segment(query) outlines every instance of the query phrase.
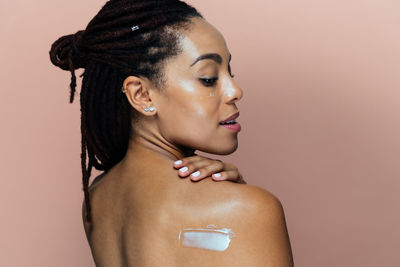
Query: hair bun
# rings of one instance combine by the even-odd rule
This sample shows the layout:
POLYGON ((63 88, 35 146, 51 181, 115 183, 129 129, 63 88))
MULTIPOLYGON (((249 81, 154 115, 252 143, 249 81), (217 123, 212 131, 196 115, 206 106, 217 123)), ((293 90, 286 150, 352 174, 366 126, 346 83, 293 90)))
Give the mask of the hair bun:
POLYGON ((72 70, 80 68, 84 68, 86 64, 86 59, 85 55, 82 51, 81 46, 81 42, 84 31, 79 31, 74 34, 67 35, 60 38, 53 43, 51 47, 50 53, 50 57, 51 61, 54 65, 59 67, 64 70, 72 71, 72 70))

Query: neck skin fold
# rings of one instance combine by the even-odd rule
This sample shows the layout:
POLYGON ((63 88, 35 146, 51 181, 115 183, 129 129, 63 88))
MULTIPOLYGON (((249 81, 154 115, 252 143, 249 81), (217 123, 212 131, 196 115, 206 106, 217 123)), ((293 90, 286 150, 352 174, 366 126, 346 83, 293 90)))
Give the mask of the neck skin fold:
POLYGON ((182 158, 195 155, 195 150, 190 148, 183 147, 179 147, 168 142, 161 137, 163 136, 147 135, 145 136, 142 135, 131 138, 130 140, 127 152, 123 160, 122 159, 123 164, 127 164, 130 165, 130 163, 137 162, 142 160, 147 162, 149 160, 154 157, 167 159, 171 161, 175 161, 182 158))

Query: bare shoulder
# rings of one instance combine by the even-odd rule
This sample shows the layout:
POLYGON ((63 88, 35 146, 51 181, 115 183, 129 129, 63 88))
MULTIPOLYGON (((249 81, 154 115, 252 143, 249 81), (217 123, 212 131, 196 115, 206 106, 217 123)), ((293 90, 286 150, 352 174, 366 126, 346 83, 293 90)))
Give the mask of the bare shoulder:
POLYGON ((240 209, 246 212, 250 212, 254 215, 261 219, 265 219, 267 218, 271 219, 275 216, 275 219, 281 219, 284 214, 283 207, 279 198, 269 191, 263 188, 254 185, 246 184, 240 184, 234 183, 227 181, 217 183, 221 185, 221 189, 218 189, 214 182, 209 182, 209 186, 208 191, 213 191, 212 189, 213 187, 221 191, 221 198, 230 201, 234 201, 240 205, 240 209))
MULTIPOLYGON (((190 213, 190 217, 205 225, 211 223, 219 227, 231 229, 234 234, 226 251, 213 258, 210 258, 209 262, 218 263, 212 266, 243 266, 262 267, 266 266, 283 267, 294 267, 292 252, 285 218, 284 209, 279 198, 269 191, 257 186, 246 184, 238 184, 227 181, 219 182, 214 182, 209 180, 203 182, 204 188, 195 191, 201 191, 200 197, 194 199, 194 203, 204 203, 204 212, 198 213, 196 208, 190 210, 196 210, 196 213, 190 213)), ((191 200, 196 195, 191 192, 191 200)), ((190 254, 191 258, 196 254, 190 254)), ((202 259, 206 258, 202 253, 202 259)), ((205 261, 204 266, 208 266, 205 261)), ((200 184, 195 186, 198 188, 200 184)))
MULTIPOLYGON (((86 204, 84 198, 82 201, 82 216, 83 224, 85 232, 87 239, 89 242, 90 243, 91 225, 91 224, 86 221, 86 204)), ((89 191, 93 190, 100 182, 104 177, 106 173, 104 172, 97 176, 96 176, 92 183, 91 183, 89 187, 89 191)))
POLYGON ((239 188, 240 195, 247 204, 252 206, 253 208, 257 208, 268 206, 277 207, 281 206, 281 203, 277 196, 265 189, 254 185, 246 184, 242 186, 244 187, 239 188))
POLYGON ((234 220, 238 239, 236 243, 232 242, 232 249, 236 249, 236 253, 243 253, 242 257, 246 257, 250 266, 261 266, 290 267, 294 265, 291 247, 283 207, 280 200, 268 190, 252 185, 241 185, 232 196, 232 199, 240 200, 240 206, 236 210, 234 220))

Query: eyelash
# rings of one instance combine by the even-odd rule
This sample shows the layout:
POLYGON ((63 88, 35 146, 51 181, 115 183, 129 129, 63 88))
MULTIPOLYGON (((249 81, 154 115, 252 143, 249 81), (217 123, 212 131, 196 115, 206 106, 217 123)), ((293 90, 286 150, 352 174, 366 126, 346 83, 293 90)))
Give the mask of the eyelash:
MULTIPOLYGON (((214 77, 216 78, 206 78, 200 79, 205 86, 209 87, 214 86, 218 79, 218 77, 214 77)), ((233 78, 236 76, 233 74, 231 74, 231 77, 233 78)))
POLYGON ((214 86, 217 80, 218 80, 217 76, 216 78, 208 78, 200 79, 205 86, 208 87, 214 86))

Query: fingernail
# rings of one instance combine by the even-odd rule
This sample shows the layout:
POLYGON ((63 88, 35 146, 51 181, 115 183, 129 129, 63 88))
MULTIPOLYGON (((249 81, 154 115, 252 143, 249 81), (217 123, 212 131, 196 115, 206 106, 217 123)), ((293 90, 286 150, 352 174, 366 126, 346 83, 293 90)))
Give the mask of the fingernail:
POLYGON ((220 173, 216 173, 212 175, 216 178, 222 177, 221 176, 221 174, 220 173))
POLYGON ((182 167, 181 169, 178 170, 181 172, 186 172, 188 169, 188 167, 184 166, 186 167, 182 167))
POLYGON ((194 177, 198 177, 200 175, 200 171, 195 171, 197 172, 192 173, 193 178, 194 177))
POLYGON ((178 165, 182 163, 182 160, 178 160, 173 163, 177 165, 178 165))

